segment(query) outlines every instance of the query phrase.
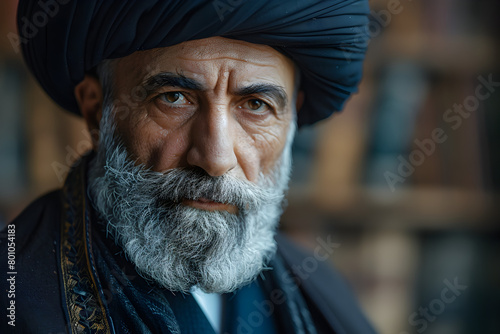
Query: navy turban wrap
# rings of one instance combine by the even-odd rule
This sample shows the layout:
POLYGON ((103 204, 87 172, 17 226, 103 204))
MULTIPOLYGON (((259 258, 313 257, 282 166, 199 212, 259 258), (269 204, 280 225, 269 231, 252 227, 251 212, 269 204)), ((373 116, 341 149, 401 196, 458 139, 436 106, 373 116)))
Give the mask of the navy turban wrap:
POLYGON ((62 107, 76 114, 80 113, 74 94, 74 88, 84 77, 85 73, 96 67, 102 60, 123 57, 136 51, 169 46, 190 40, 221 36, 273 47, 293 60, 301 70, 301 87, 305 93, 305 101, 298 118, 299 126, 316 122, 341 109, 346 99, 355 91, 361 77, 362 65, 367 43, 368 4, 365 0, 127 0, 19 0, 18 17, 19 40, 27 65, 46 92, 62 107))

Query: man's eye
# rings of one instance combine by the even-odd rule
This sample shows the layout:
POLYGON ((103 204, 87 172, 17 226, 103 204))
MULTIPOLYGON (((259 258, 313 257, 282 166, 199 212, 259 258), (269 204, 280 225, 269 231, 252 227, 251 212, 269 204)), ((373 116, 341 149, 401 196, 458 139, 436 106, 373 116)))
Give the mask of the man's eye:
POLYGON ((189 102, 182 93, 178 92, 167 92, 159 95, 159 99, 163 102, 167 103, 168 104, 174 104, 176 105, 189 103, 189 102))
POLYGON ((245 102, 244 106, 245 108, 255 112, 263 112, 269 110, 269 105, 265 102, 259 99, 252 99, 245 102))

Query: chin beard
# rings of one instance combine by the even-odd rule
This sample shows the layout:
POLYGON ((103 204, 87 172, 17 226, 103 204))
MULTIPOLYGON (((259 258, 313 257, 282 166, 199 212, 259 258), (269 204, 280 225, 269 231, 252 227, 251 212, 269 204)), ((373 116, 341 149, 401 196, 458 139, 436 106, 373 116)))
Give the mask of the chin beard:
POLYGON ((116 137, 112 111, 108 109, 104 113, 101 129, 101 139, 97 155, 91 163, 89 173, 89 193, 92 204, 110 234, 142 276, 169 290, 187 292, 195 285, 205 292, 225 293, 233 291, 251 282, 265 267, 276 251, 274 237, 282 210, 284 196, 287 186, 291 169, 291 144, 295 130, 295 121, 291 126, 283 153, 271 174, 260 176, 257 185, 228 174, 213 178, 199 168, 175 168, 165 173, 155 172, 141 165, 137 166, 116 137), (238 209, 236 214, 225 211, 207 211, 181 204, 182 200, 204 198, 214 201, 233 205, 238 209))

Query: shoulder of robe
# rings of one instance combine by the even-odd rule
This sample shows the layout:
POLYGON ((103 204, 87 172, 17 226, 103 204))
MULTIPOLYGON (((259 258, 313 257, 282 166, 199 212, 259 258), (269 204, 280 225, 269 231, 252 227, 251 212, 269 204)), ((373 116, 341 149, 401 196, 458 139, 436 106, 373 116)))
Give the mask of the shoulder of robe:
MULTIPOLYGON (((35 200, 24 209, 10 224, 15 225, 15 233, 16 253, 22 254, 25 250, 35 247, 38 243, 37 240, 43 241, 47 241, 46 237, 59 235, 59 231, 61 215, 61 202, 62 190, 55 190, 40 197, 35 200)), ((3 251, 5 247, 0 247, 3 251)), ((6 233, 6 229, 2 232, 6 233)), ((0 242, 3 243, 2 239, 0 242)))
POLYGON ((8 254, 13 241, 15 245, 15 265, 14 286, 5 279, 0 280, 0 289, 4 295, 0 299, 0 306, 4 311, 13 301, 15 305, 15 327, 9 326, 5 315, 0 323, 0 333, 66 333, 66 325, 61 296, 61 287, 58 260, 60 227, 61 223, 61 202, 62 192, 58 190, 44 195, 33 202, 16 218, 11 222, 15 227, 14 239, 8 239, 7 228, 0 232, 0 256, 2 277, 12 270, 6 267, 8 254), (7 298, 7 292, 14 290, 14 295, 7 298))
POLYGON ((351 288, 342 276, 331 264, 331 258, 339 245, 327 240, 319 241, 313 252, 307 251, 296 244, 281 232, 276 237, 278 245, 278 254, 282 256, 288 269, 294 276, 307 302, 314 311, 319 311, 330 327, 334 329, 336 334, 353 334, 357 333, 364 334, 376 333, 361 310, 351 288))

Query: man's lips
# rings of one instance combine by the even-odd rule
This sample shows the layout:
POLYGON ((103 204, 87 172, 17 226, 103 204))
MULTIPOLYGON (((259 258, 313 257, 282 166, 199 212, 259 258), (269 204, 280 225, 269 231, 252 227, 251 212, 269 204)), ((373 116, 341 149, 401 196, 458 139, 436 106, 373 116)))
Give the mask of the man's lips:
POLYGON ((188 199, 184 198, 181 203, 186 206, 190 206, 196 208, 209 211, 226 211, 235 215, 238 211, 237 207, 233 205, 214 201, 204 198, 199 198, 196 200, 188 199))

